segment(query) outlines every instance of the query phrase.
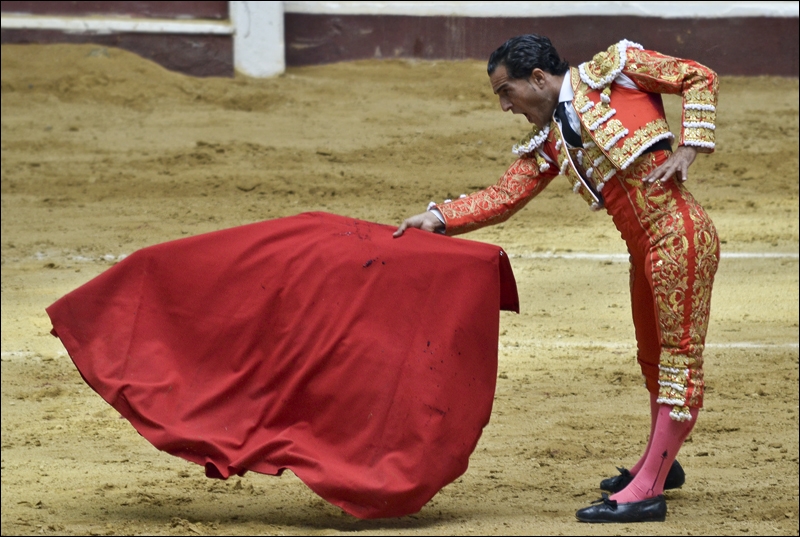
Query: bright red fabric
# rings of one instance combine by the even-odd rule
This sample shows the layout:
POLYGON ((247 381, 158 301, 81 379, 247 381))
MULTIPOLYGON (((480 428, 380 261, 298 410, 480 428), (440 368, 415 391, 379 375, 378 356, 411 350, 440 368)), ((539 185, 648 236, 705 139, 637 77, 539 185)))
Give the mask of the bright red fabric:
POLYGON ((307 213, 168 242, 142 249, 47 308, 54 330, 86 381, 157 448, 204 466, 208 476, 224 478, 250 470, 278 476, 287 467, 323 498, 360 518, 392 517, 415 513, 439 490, 466 471, 469 457, 490 417, 496 380, 499 309, 519 310, 516 287, 507 255, 497 246, 411 230, 398 239, 391 238, 394 227, 323 213, 307 213))

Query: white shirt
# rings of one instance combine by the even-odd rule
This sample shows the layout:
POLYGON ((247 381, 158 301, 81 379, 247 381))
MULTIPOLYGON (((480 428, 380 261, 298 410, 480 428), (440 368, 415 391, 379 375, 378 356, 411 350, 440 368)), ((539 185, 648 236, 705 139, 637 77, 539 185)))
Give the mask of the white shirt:
MULTIPOLYGON (((564 77, 561 89, 559 95, 559 103, 564 102, 566 103, 565 110, 570 126, 575 133, 580 133, 581 129, 580 121, 572 102, 574 98, 574 92, 570 82, 569 72, 567 72, 564 77)), ((554 120, 561 126, 559 121, 554 115, 554 120)))

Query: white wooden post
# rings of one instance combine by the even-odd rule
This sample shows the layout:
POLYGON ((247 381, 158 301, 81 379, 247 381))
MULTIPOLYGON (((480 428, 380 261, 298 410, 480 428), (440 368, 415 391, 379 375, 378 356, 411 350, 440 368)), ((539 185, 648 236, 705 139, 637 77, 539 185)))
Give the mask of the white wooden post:
POLYGON ((247 76, 261 78, 279 75, 285 71, 285 51, 283 13, 283 1, 231 1, 229 4, 231 21, 234 27, 233 44, 234 68, 239 72, 247 76))

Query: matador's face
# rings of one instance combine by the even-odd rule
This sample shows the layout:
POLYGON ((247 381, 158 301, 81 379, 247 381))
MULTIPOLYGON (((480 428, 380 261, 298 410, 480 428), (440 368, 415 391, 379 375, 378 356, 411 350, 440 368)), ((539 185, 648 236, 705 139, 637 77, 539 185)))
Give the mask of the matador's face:
POLYGON ((502 111, 510 111, 514 114, 524 115, 529 122, 543 128, 550 123, 557 105, 561 81, 552 75, 539 69, 534 69, 530 77, 517 79, 509 77, 506 67, 501 63, 490 76, 490 80, 493 91, 499 98, 502 111))

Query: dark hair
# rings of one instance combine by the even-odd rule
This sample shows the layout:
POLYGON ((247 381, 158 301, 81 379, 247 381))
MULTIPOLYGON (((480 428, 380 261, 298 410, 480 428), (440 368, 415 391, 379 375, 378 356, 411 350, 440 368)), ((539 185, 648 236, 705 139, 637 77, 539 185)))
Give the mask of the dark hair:
POLYGON ((569 63, 561 59, 548 37, 531 34, 526 34, 509 39, 491 54, 487 67, 488 74, 491 75, 499 65, 504 65, 511 79, 528 78, 534 69, 539 68, 553 75, 563 75, 569 70, 569 63))

